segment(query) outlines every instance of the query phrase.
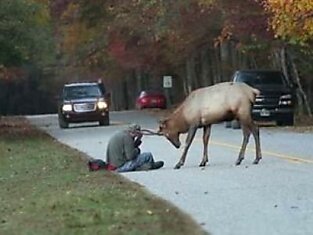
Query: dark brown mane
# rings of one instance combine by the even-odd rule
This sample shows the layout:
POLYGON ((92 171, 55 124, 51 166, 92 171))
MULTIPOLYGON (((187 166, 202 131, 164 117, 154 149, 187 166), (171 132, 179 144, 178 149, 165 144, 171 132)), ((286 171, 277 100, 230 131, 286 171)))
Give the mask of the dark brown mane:
POLYGON ((171 125, 174 126, 178 133, 185 133, 188 131, 189 127, 189 126, 185 119, 184 120, 183 110, 183 106, 184 104, 182 103, 174 110, 172 114, 170 114, 166 119, 169 121, 167 122, 171 122, 171 125))

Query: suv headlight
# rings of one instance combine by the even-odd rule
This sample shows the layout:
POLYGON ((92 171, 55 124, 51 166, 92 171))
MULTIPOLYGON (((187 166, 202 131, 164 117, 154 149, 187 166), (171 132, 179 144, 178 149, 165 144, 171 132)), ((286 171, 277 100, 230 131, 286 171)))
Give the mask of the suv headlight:
POLYGON ((287 95, 283 95, 279 98, 282 100, 283 99, 291 99, 292 98, 291 94, 285 94, 287 95))
POLYGON ((108 106, 106 102, 104 101, 98 101, 97 106, 99 109, 106 109, 108 106))
POLYGON ((283 95, 280 97, 279 104, 280 105, 291 105, 292 103, 292 98, 291 94, 285 94, 287 95, 283 95))
POLYGON ((62 106, 62 110, 65 111, 72 111, 72 105, 70 104, 65 104, 62 106))
POLYGON ((264 100, 264 98, 260 97, 256 97, 255 101, 258 102, 263 102, 264 100))

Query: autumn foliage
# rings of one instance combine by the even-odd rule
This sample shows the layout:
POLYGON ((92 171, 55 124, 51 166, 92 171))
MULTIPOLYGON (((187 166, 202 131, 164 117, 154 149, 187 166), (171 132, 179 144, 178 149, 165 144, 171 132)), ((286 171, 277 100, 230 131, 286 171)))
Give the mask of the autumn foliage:
POLYGON ((270 27, 274 30, 276 37, 280 37, 293 43, 299 43, 303 44, 308 43, 312 43, 313 31, 313 0, 268 0, 263 2, 265 9, 272 15, 269 19, 269 23, 270 27))
MULTIPOLYGON (((122 79, 131 77, 135 74, 144 74, 151 77, 160 77, 165 73, 175 74, 183 85, 177 89, 185 91, 201 86, 229 79, 229 74, 236 68, 280 67, 282 63, 279 50, 289 48, 293 50, 293 58, 298 59, 303 77, 312 74, 311 64, 313 27, 313 0, 184 0, 180 1, 158 0, 53 0, 1 0, 0 5, 0 24, 1 35, 0 40, 0 78, 12 79, 21 68, 35 68, 39 71, 28 71, 29 77, 39 78, 42 74, 53 71, 59 83, 66 79, 98 75, 122 79)), ((146 82, 135 82, 142 85, 146 82)))

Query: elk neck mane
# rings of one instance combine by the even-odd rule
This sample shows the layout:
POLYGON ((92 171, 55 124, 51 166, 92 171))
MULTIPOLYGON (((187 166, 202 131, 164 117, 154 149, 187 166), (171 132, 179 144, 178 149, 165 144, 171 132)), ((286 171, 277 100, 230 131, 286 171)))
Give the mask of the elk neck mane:
POLYGON ((188 131, 189 127, 188 123, 187 123, 183 113, 184 103, 183 103, 179 105, 180 106, 176 108, 173 113, 169 115, 167 119, 170 120, 171 124, 171 126, 177 130, 177 132, 181 133, 185 133, 188 131))

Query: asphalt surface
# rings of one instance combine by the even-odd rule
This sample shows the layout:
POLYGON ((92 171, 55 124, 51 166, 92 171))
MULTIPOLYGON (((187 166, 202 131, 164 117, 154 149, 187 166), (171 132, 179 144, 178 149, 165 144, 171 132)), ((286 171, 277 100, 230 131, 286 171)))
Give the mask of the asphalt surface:
MULTIPOLYGON (((151 151, 154 155, 156 160, 165 160, 165 166, 159 170, 123 173, 126 178, 145 186, 148 191, 172 203, 191 216, 207 231, 214 235, 240 235, 245 234, 262 235, 267 234, 302 235, 313 234, 313 134, 305 133, 294 133, 275 129, 261 128, 261 146, 263 158, 258 165, 251 164, 255 157, 253 137, 250 141, 245 158, 240 166, 234 166, 241 143, 242 135, 240 130, 227 129, 221 124, 213 125, 209 149, 209 165, 203 168, 198 167, 202 157, 201 129, 199 130, 189 151, 185 165, 180 170, 173 170, 174 166, 179 159, 182 149, 176 150, 164 137, 152 136, 143 137, 142 151, 151 151)), ((58 127, 56 115, 28 116, 31 122, 46 131, 61 142, 86 153, 93 158, 105 159, 106 142, 114 132, 125 127, 130 123, 138 123, 144 128, 157 129, 157 119, 144 112, 133 111, 111 112, 112 125, 105 127, 100 127, 93 123, 70 125, 70 129, 62 130, 58 127)))

